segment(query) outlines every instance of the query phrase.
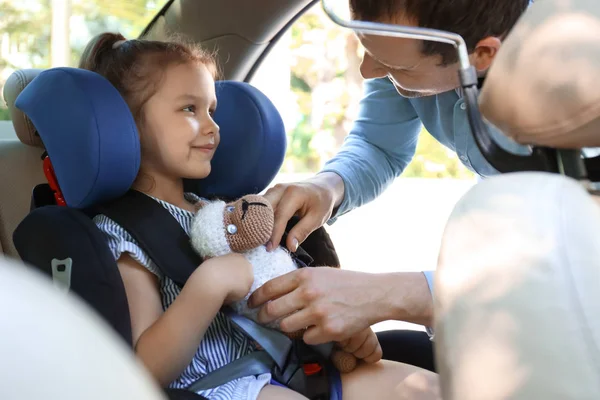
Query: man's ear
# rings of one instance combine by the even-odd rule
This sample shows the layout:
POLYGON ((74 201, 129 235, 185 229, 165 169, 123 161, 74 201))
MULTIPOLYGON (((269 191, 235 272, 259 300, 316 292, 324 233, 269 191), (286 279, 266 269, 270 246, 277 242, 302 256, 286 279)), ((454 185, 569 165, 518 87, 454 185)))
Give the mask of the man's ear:
POLYGON ((501 39, 497 37, 490 36, 485 38, 478 42, 473 53, 473 58, 472 63, 475 67, 478 72, 483 72, 487 71, 490 67, 496 55, 499 50, 502 43, 501 39))

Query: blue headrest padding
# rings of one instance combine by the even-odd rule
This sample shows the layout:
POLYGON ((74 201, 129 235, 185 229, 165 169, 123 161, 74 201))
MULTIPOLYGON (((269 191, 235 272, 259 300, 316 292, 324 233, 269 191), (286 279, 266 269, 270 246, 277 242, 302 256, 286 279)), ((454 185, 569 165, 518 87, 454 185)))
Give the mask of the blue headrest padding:
POLYGON ((286 138, 285 129, 281 116, 271 101, 260 91, 247 83, 231 81, 221 81, 216 83, 216 91, 218 103, 214 118, 220 127, 221 141, 214 156, 210 175, 206 179, 185 182, 186 189, 204 197, 219 196, 238 198, 244 195, 257 193, 265 189, 275 177, 283 163, 286 150, 286 138))
MULTIPOLYGON (((55 68, 44 71, 29 84, 17 98, 16 105, 31 119, 43 142, 54 167, 58 181, 68 206, 84 208, 122 196, 132 185, 140 167, 140 144, 135 122, 125 101, 108 80, 93 72, 72 68, 55 68)), ((211 173, 205 180, 185 180, 186 189, 205 197, 222 196, 237 198, 250 193, 257 193, 266 188, 276 175, 283 162, 286 149, 286 138, 284 124, 278 111, 268 98, 257 89, 246 83, 222 80, 216 84, 218 103, 214 118, 220 127, 221 141, 213 159, 211 173)))
POLYGON ((109 81, 94 72, 73 68, 54 68, 42 72, 23 90, 16 100, 15 105, 29 117, 37 130, 52 162, 60 186, 67 205, 82 208, 120 196, 130 188, 138 172, 140 164, 140 142, 135 122, 127 105, 119 93, 109 81))

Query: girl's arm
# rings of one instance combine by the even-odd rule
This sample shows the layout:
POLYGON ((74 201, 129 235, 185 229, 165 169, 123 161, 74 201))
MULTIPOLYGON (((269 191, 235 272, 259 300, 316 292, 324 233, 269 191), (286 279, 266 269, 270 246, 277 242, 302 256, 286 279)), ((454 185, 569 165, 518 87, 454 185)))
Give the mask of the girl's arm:
POLYGON ((192 274, 179 295, 163 314, 158 279, 128 255, 123 255, 118 261, 119 269, 124 283, 130 310, 133 341, 137 355, 162 386, 166 386, 177 378, 191 361, 208 327, 225 301, 232 301, 243 298, 249 292, 252 282, 252 267, 243 256, 232 254, 206 261, 192 274))

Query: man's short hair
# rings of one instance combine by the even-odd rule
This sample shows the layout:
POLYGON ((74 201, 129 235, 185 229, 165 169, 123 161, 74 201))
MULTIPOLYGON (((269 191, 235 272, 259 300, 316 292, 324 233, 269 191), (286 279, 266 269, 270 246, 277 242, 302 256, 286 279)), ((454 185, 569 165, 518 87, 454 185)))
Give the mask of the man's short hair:
MULTIPOLYGON (((530 0, 349 0, 352 14, 354 19, 368 21, 379 21, 397 16, 404 16, 415 20, 420 27, 438 29, 457 33, 463 37, 470 53, 479 41, 489 36, 502 37, 510 31, 520 17, 528 7, 530 0)), ((457 53, 453 46, 447 44, 429 41, 423 41, 423 54, 428 55, 434 55, 438 54, 442 56, 442 64, 447 65, 457 61, 457 53)))

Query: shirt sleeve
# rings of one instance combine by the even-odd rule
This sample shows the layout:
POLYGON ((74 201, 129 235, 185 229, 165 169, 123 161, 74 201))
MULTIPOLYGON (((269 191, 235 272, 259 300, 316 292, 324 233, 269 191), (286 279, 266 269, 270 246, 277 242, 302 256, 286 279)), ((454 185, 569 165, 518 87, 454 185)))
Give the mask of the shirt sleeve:
POLYGON ((360 102, 358 115, 349 134, 337 155, 325 165, 321 172, 334 172, 344 180, 344 199, 329 223, 333 223, 337 217, 378 197, 404 170, 413 158, 421 128, 421 121, 409 100, 399 95, 388 78, 379 78, 365 81, 364 88, 365 93, 360 102))

